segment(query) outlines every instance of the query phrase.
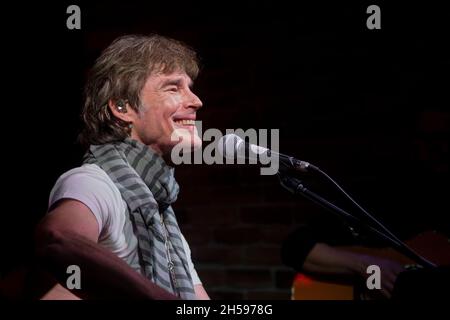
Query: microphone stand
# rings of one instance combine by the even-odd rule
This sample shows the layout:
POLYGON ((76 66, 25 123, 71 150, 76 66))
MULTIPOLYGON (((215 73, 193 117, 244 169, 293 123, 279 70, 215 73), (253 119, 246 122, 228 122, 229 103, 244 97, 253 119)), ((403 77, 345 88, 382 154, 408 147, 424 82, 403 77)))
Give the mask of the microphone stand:
POLYGON ((401 241, 399 241, 388 235, 382 231, 377 229, 362 221, 348 212, 327 200, 321 196, 305 187, 301 181, 285 173, 279 171, 278 175, 281 185, 292 193, 301 195, 324 208, 342 217, 351 223, 367 229, 372 232, 380 238, 388 242, 401 253, 410 258, 422 266, 428 268, 436 267, 436 265, 418 254, 401 241))

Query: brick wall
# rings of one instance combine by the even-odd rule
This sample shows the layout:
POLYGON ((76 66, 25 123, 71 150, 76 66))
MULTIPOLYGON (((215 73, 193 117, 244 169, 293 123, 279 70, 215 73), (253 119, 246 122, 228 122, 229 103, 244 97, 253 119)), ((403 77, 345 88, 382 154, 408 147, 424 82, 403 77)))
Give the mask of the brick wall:
MULTIPOLYGON (((230 177, 239 175, 239 169, 215 169, 200 166, 196 168, 177 168, 178 181, 182 187, 179 199, 175 207, 183 231, 191 246, 192 254, 199 274, 206 288, 213 298, 258 299, 289 299, 293 273, 280 262, 280 245, 282 240, 292 229, 295 222, 294 215, 303 208, 292 201, 272 203, 271 199, 284 191, 276 191, 270 194, 270 187, 264 188, 257 184, 244 186, 246 181, 214 183, 213 180, 222 181, 230 177)), ((254 180, 258 180, 259 176, 255 173, 254 180)))

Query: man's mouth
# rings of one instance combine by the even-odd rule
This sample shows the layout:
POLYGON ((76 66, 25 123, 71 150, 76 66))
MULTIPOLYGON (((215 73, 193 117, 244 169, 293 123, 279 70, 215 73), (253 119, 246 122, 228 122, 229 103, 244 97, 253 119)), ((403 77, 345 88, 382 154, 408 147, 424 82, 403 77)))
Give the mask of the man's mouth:
MULTIPOLYGON (((175 137, 181 138, 184 142, 182 143, 188 143, 190 147, 196 147, 201 146, 201 139, 198 134, 196 125, 196 121, 194 117, 191 117, 191 119, 185 119, 187 118, 182 119, 178 118, 177 120, 172 118, 174 129, 175 137)), ((177 141, 180 142, 180 140, 177 141)))
POLYGON ((180 126, 195 126, 195 120, 174 120, 174 123, 180 126))

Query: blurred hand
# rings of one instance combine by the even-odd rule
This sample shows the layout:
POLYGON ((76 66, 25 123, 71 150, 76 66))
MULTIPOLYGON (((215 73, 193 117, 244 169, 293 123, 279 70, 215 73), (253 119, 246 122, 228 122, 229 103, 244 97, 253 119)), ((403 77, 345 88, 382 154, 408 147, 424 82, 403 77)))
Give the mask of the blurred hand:
POLYGON ((374 291, 380 292, 383 297, 388 298, 392 297, 392 293, 397 278, 400 272, 404 271, 405 269, 403 264, 391 259, 374 256, 366 255, 362 255, 360 258, 361 267, 359 271, 360 275, 364 280, 363 287, 365 288, 364 292, 370 296, 375 296, 378 294, 374 291), (380 282, 381 284, 381 290, 369 290, 366 285, 366 280, 371 275, 367 273, 367 268, 371 265, 375 265, 380 268, 381 276, 380 282))

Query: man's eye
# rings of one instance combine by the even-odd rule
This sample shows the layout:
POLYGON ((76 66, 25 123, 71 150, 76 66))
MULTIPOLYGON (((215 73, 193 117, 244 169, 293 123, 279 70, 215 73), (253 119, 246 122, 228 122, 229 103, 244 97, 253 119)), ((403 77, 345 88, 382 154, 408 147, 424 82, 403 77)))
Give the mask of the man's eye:
POLYGON ((178 91, 178 87, 174 86, 170 86, 172 87, 168 87, 167 91, 176 92, 178 91))

